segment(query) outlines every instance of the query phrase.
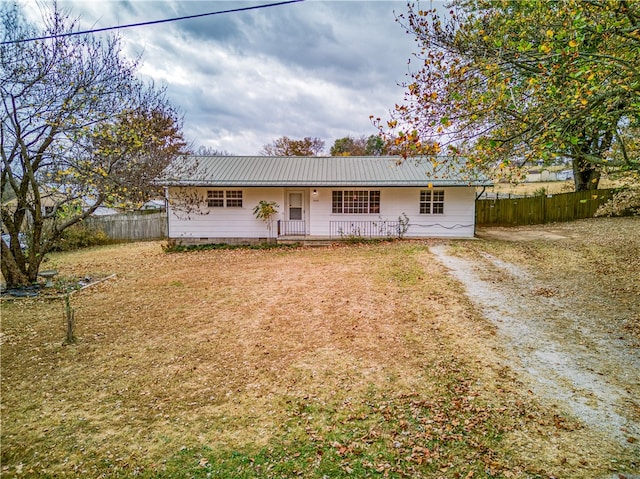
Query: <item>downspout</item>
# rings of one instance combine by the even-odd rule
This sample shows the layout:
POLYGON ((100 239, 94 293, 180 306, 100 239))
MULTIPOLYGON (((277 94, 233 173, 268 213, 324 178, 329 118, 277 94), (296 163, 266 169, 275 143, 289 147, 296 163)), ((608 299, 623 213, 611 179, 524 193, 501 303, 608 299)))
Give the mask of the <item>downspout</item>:
POLYGON ((164 189, 165 209, 166 215, 166 220, 167 224, 166 228, 167 234, 167 240, 171 239, 170 238, 170 234, 169 227, 170 224, 169 219, 169 213, 170 215, 169 208, 169 190, 168 186, 166 186, 162 189, 164 189))
POLYGON ((474 231, 474 238, 476 235, 476 230, 477 226, 476 215, 477 208, 476 207, 476 203, 479 199, 485 192, 486 188, 486 185, 482 185, 482 191, 476 195, 475 201, 474 204, 474 219, 473 223, 474 231))

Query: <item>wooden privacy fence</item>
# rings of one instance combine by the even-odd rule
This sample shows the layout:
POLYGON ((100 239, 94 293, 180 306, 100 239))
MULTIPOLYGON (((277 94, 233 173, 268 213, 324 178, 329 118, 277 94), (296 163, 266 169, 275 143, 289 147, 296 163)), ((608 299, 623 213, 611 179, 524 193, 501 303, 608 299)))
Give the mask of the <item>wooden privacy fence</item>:
POLYGON ((108 236, 113 239, 120 240, 153 240, 166 238, 167 234, 167 215, 165 211, 158 213, 131 213, 90 217, 84 220, 85 226, 92 229, 101 230, 108 236))
POLYGON ((544 195, 529 197, 501 199, 481 200, 476 200, 476 224, 480 226, 500 225, 509 226, 541 224, 553 222, 563 222, 592 217, 599 206, 606 202, 618 190, 614 189, 603 189, 551 195, 544 195))

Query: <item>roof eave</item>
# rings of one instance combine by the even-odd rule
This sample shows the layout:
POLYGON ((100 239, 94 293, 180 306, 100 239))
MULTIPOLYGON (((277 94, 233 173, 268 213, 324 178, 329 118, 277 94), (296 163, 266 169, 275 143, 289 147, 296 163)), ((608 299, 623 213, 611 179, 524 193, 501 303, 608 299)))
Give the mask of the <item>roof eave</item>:
POLYGON ((173 187, 347 187, 351 186, 356 187, 374 187, 378 188, 389 187, 425 187, 429 185, 441 187, 467 187, 490 186, 494 184, 489 181, 473 181, 469 182, 463 181, 458 182, 454 181, 439 181, 435 180, 431 181, 401 182, 391 182, 379 183, 363 181, 319 181, 297 182, 247 182, 243 181, 227 182, 197 181, 181 180, 183 181, 169 181, 158 183, 160 186, 173 187))

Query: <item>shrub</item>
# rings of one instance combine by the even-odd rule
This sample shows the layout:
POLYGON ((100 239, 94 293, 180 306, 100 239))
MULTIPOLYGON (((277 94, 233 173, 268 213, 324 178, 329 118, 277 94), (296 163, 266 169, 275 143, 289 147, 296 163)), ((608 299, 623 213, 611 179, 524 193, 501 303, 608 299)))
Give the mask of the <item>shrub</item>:
POLYGON ((70 227, 65 230, 53 249, 53 251, 69 251, 87 247, 109 244, 115 242, 105 234, 104 230, 89 228, 82 224, 77 224, 70 227))
POLYGON ((640 188, 629 188, 616 193, 613 197, 597 209, 594 216, 619 216, 640 215, 640 188))
POLYGON ((169 239, 166 244, 162 245, 162 248, 165 253, 174 253, 196 251, 221 250, 229 250, 244 249, 259 250, 290 249, 300 247, 300 243, 282 244, 280 243, 266 242, 255 244, 234 244, 220 243, 204 244, 188 245, 178 244, 175 239, 169 239))
POLYGON ((269 202, 269 201, 262 200, 254 207, 253 213, 257 219, 263 220, 267 226, 268 231, 270 237, 272 232, 273 220, 278 212, 277 208, 280 206, 274 201, 269 202))

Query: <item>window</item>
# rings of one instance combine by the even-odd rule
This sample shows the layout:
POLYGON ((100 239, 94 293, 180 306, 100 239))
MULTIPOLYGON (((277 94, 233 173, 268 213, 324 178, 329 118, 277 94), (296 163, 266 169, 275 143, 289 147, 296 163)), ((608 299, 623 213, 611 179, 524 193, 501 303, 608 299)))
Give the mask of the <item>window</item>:
POLYGON ((207 190, 207 203, 208 207, 243 207, 242 198, 242 190, 207 190))
POLYGON ((380 213, 380 191, 332 191, 332 213, 357 214, 375 214, 380 213))
POLYGON ((208 207, 224 207, 224 191, 212 190, 207 191, 207 201, 208 207))
POLYGON ((242 207, 242 193, 241 189, 236 191, 226 191, 226 207, 242 207))
POLYGON ((420 214, 444 214, 444 190, 422 190, 420 193, 420 214))
POLYGON ((332 213, 342 213, 342 191, 333 191, 332 194, 332 213))

